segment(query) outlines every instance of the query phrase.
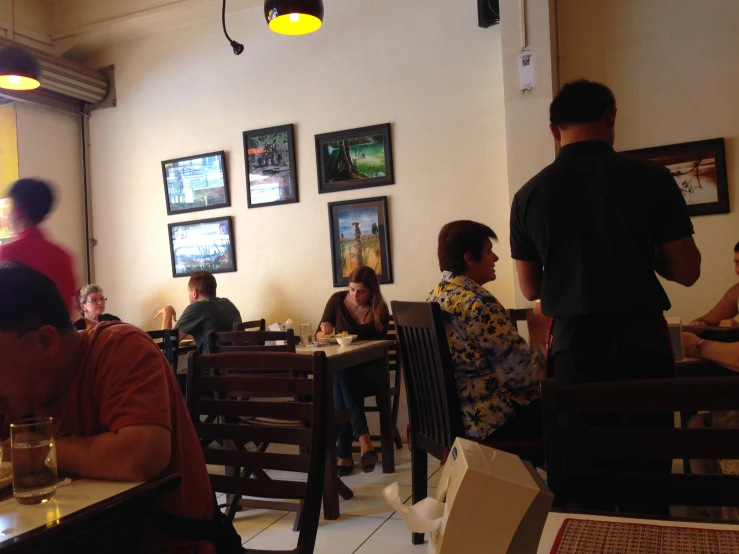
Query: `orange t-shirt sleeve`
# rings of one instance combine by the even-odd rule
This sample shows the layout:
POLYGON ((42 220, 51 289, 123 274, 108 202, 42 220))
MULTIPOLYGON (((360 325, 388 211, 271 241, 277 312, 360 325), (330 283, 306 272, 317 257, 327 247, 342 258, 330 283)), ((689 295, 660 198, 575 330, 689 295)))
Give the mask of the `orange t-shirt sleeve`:
POLYGON ((95 389, 100 409, 100 421, 108 430, 115 432, 124 427, 134 425, 159 425, 172 431, 171 402, 166 373, 171 369, 156 345, 134 328, 114 334, 107 342, 103 349, 94 349, 100 353, 101 360, 90 360, 90 366, 98 365, 97 381, 95 389))

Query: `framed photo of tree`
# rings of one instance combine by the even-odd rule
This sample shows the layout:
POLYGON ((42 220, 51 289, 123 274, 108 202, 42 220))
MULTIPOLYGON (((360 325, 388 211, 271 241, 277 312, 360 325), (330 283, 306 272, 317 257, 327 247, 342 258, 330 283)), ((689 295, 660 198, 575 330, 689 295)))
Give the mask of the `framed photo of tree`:
POLYGON ((294 126, 291 124, 282 126, 243 132, 243 137, 245 153, 247 184, 247 199, 249 208, 278 205, 298 202, 298 190, 294 140, 294 126))
POLYGON ((334 287, 346 286, 349 282, 348 278, 355 269, 362 266, 369 266, 376 272, 380 284, 393 283, 390 249, 390 235, 387 196, 328 203, 332 256, 333 282, 334 287))
POLYGON ((713 139, 633 150, 624 153, 645 158, 666 167, 673 177, 686 202, 689 216, 694 216, 730 213, 725 147, 724 138, 713 139))
POLYGON ((330 133, 315 135, 319 193, 325 193, 394 184, 391 132, 390 123, 330 133))

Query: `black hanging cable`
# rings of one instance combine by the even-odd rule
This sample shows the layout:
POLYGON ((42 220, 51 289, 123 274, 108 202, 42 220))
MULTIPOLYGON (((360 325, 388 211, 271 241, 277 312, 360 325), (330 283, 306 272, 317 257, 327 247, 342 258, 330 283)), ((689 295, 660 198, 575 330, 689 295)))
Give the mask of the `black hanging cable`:
POLYGON ((233 49, 234 55, 240 55, 244 50, 244 45, 237 42, 232 39, 228 34, 226 27, 225 17, 226 5, 226 0, 223 0, 222 11, 222 24, 224 33, 226 37, 233 49))

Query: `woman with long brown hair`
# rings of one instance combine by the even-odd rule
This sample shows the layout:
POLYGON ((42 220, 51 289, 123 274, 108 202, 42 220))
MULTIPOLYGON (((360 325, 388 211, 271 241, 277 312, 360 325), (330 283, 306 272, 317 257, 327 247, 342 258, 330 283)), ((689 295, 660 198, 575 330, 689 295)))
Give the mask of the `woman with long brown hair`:
MULTIPOLYGON (((344 332, 357 336, 357 340, 382 340, 387 338, 387 330, 389 322, 389 311, 381 293, 378 280, 375 271, 365 265, 354 270, 349 277, 349 287, 347 291, 340 291, 331 296, 324 311, 316 338, 320 339, 328 334, 344 332)), ((375 363, 369 363, 348 371, 337 372, 334 376, 334 402, 336 410, 341 411, 349 409, 351 413, 351 421, 343 424, 339 431, 337 450, 339 476, 350 475, 353 469, 352 448, 353 439, 359 441, 361 452, 361 466, 364 472, 372 472, 378 459, 370 436, 364 409, 364 389, 367 384, 380 381, 384 367, 375 363)))

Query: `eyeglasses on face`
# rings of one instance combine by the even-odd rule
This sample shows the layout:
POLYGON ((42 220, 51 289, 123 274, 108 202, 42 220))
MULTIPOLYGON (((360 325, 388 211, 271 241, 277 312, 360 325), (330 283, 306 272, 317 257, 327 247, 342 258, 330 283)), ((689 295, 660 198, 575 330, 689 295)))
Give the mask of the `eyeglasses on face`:
POLYGON ((85 303, 93 304, 91 303, 97 303, 106 302, 108 298, 104 297, 100 297, 102 298, 92 299, 87 299, 86 298, 85 303))

